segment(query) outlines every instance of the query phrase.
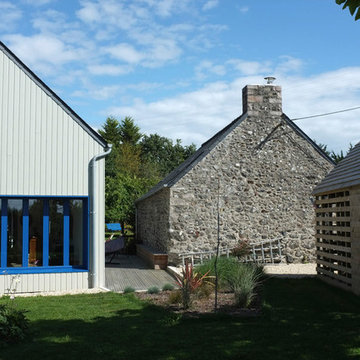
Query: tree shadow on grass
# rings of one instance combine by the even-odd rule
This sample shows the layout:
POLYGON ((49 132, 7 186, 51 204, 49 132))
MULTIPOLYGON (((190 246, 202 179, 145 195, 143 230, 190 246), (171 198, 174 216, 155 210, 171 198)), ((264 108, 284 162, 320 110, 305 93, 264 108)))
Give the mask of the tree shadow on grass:
POLYGON ((2 359, 105 359, 264 359, 346 359, 351 355, 360 357, 360 299, 354 296, 332 288, 315 280, 308 281, 271 279, 264 286, 264 296, 265 304, 263 314, 256 318, 243 318, 226 315, 205 315, 198 318, 182 318, 161 308, 148 304, 139 309, 125 309, 114 312, 111 316, 94 318, 90 321, 76 320, 40 320, 32 323, 32 339, 23 343, 9 347, 0 353, 2 359))

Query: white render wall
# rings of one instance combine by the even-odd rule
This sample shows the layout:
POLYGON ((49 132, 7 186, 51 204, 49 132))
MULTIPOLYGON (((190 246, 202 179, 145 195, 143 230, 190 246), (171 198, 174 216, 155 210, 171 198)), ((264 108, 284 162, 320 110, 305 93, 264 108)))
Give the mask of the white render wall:
MULTIPOLYGON (((89 196, 89 163, 94 156, 104 152, 103 147, 50 96, 20 67, 0 49, 0 196, 18 195, 29 196, 89 196)), ((97 256, 99 257, 99 285, 104 287, 104 221, 105 215, 104 192, 104 173, 105 159, 97 161, 97 187, 95 191, 97 195, 97 207, 95 216, 98 232, 95 236, 98 246, 97 256)), ((35 275, 22 275, 24 282, 31 281, 38 276, 52 282, 53 276, 35 275)), ((4 291, 1 282, 5 279, 0 275, 0 294, 4 291)), ((74 273, 70 276, 77 280, 79 275, 74 273)), ((31 289, 31 285, 23 284, 24 288, 31 289)), ((62 274, 68 279, 70 274, 62 274)), ((45 288, 51 287, 50 282, 45 288)), ((63 290, 69 290, 66 285, 63 290)))

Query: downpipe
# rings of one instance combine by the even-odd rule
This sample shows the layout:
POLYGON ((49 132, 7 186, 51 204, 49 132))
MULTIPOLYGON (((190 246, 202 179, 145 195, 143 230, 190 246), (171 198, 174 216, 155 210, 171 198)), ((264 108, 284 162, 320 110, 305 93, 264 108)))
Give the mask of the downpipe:
POLYGON ((96 199, 97 195, 97 161, 102 159, 108 155, 109 155, 112 149, 112 145, 110 144, 104 150, 104 152, 94 156, 91 160, 89 165, 90 169, 90 185, 89 189, 90 205, 90 244, 91 248, 90 259, 90 288, 97 288, 100 286, 99 281, 99 257, 97 243, 98 222, 96 217, 97 213, 97 203, 96 199))

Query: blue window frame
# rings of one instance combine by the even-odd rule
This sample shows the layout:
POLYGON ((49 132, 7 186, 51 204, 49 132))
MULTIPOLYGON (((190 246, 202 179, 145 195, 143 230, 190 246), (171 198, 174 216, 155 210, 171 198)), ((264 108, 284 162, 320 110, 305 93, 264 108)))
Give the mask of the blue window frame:
POLYGON ((0 273, 38 273, 61 272, 88 271, 89 257, 89 204, 88 197, 78 197, 0 196, 1 219, 0 224, 0 273))

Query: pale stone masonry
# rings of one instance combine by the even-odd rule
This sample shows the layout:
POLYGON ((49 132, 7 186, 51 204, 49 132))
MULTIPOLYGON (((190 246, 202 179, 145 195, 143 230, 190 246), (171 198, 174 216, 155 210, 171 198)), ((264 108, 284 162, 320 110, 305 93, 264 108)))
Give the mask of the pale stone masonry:
POLYGON ((137 240, 157 250, 168 253, 170 263, 179 263, 178 253, 215 249, 217 238, 217 210, 219 197, 221 224, 220 233, 222 246, 233 246, 243 239, 254 241, 268 239, 281 238, 288 263, 314 260, 315 252, 314 229, 314 210, 311 195, 313 189, 332 168, 334 164, 331 159, 282 112, 281 87, 270 85, 248 85, 243 90, 243 114, 209 140, 194 154, 145 195, 136 202, 137 214, 137 240))

